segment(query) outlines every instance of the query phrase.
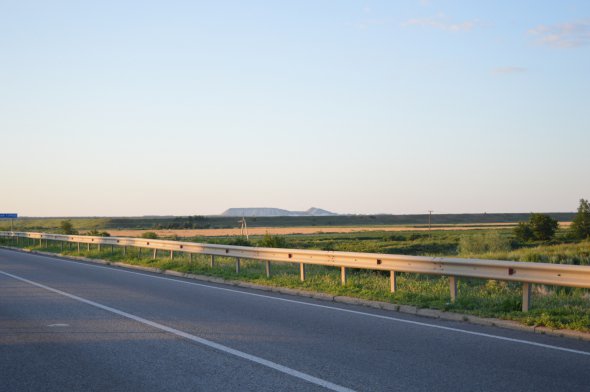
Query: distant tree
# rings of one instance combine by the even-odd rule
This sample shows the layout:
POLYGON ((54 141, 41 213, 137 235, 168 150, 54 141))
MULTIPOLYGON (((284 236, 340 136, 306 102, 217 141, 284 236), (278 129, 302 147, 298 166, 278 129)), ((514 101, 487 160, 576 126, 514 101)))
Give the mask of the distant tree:
POLYGON ((527 222, 519 222, 517 226, 514 229, 514 233, 518 241, 527 242, 533 239, 533 232, 530 226, 527 222))
POLYGON ((545 241, 551 240, 554 237, 559 225, 556 220, 547 215, 538 213, 532 213, 528 222, 519 222, 518 226, 514 229, 514 233, 517 239, 525 242, 530 240, 545 241))
POLYGON ((531 214, 531 217, 529 221, 533 232, 533 236, 536 240, 543 241, 548 241, 554 237, 558 227, 559 227, 559 223, 548 215, 542 214, 531 214))
POLYGON ((70 220, 65 220, 60 222, 60 231, 64 234, 78 234, 78 231, 74 229, 72 224, 70 220))
POLYGON ((580 239, 585 239, 590 237, 590 203, 584 199, 580 199, 580 204, 578 208, 577 213, 572 222, 571 231, 574 237, 580 239))
POLYGON ((530 216, 529 222, 530 226, 533 233, 533 238, 537 240, 545 241, 550 240, 554 237, 559 225, 557 221, 549 216, 544 214, 534 213, 530 216))

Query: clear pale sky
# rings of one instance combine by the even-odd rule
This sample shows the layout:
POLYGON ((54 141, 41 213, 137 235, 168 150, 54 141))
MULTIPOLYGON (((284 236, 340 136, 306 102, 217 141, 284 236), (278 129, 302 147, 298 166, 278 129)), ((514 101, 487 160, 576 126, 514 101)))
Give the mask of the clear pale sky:
POLYGON ((300 210, 315 206, 343 213, 426 213, 574 211, 580 198, 590 198, 590 1, 583 1, 270 1, 54 1, 0 0, 0 211, 32 216, 62 216, 174 214, 217 214, 230 207, 273 207, 300 210))

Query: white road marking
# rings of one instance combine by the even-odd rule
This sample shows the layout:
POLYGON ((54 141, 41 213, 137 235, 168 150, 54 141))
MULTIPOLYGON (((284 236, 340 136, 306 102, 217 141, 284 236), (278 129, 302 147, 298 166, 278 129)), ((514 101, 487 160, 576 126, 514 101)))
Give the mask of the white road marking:
POLYGON ((175 335, 240 358, 245 359, 289 375, 337 392, 355 392, 353 390, 310 375, 276 363, 214 342, 146 319, 78 296, 11 274, 0 270, 1 274, 43 289, 69 298, 115 314, 175 335))
POLYGON ((573 349, 526 340, 507 337, 485 333, 472 331, 422 322, 358 311, 348 309, 277 297, 233 289, 214 286, 183 280, 127 270, 121 267, 115 268, 104 265, 97 265, 86 262, 68 260, 61 258, 53 257, 42 255, 33 255, 35 256, 48 259, 52 261, 57 260, 78 265, 103 269, 113 271, 118 271, 130 274, 138 275, 155 279, 159 279, 216 290, 263 298, 319 308, 376 318, 425 327, 438 329, 482 337, 522 344, 560 351, 588 356, 590 356, 590 352, 573 349))
POLYGON ((69 327, 69 324, 65 324, 57 323, 59 324, 54 324, 46 325, 49 327, 69 327))

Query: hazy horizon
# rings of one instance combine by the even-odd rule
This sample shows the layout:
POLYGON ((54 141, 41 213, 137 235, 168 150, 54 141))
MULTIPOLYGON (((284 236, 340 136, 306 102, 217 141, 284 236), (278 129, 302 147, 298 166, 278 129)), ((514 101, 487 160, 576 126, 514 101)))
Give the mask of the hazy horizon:
MULTIPOLYGON (((121 215, 54 215, 39 215, 35 216, 31 215, 23 215, 19 214, 17 218, 100 218, 141 218, 152 217, 156 218, 163 217, 176 217, 199 216, 209 216, 213 217, 222 216, 221 212, 216 214, 185 214, 181 215, 167 214, 121 215)), ((575 209, 570 211, 525 211, 503 212, 492 212, 488 211, 480 212, 466 212, 456 213, 450 212, 440 213, 432 212, 432 216, 441 215, 468 215, 491 214, 521 214, 540 213, 551 214, 570 213, 575 214, 575 209)), ((348 216, 381 215, 397 215, 401 216, 408 215, 429 215, 428 211, 420 213, 401 213, 397 214, 376 212, 376 213, 359 214, 342 212, 342 213, 326 209, 331 212, 335 212, 337 215, 348 216)), ((253 207, 256 208, 276 208, 274 207, 253 207)), ((228 216, 228 218, 232 218, 234 216, 228 216)))
POLYGON ((16 212, 23 216, 76 216, 215 215, 231 207, 263 205, 298 211, 314 206, 340 213, 354 214, 495 213, 575 211, 580 198, 589 199, 590 137, 590 1, 543 2, 387 1, 329 2, 156 2, 45 2, 25 0, 1 3, 0 80, 0 128, 3 169, 0 175, 0 212, 16 212))

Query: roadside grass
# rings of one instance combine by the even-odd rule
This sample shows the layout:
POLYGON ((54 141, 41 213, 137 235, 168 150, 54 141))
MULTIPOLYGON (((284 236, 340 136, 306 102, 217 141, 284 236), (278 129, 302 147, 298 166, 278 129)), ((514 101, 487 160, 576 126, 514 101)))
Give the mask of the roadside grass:
POLYGON ((508 251, 493 252, 482 254, 471 254, 465 256, 471 256, 481 258, 504 260, 509 260, 529 262, 537 262, 559 264, 586 265, 590 265, 590 241, 586 240, 578 243, 572 243, 548 245, 540 245, 533 247, 525 247, 508 251))
MULTIPOLYGON (((396 293, 389 293, 389 274, 377 271, 351 269, 348 274, 347 285, 340 284, 340 272, 338 268, 306 265, 306 281, 299 281, 299 264, 272 263, 270 279, 266 277, 264 262, 242 259, 240 273, 235 272, 235 258, 216 257, 214 269, 209 266, 209 256, 193 255, 193 263, 187 254, 175 253, 174 259, 170 259, 170 252, 160 251, 156 259, 152 259, 151 251, 128 248, 125 256, 122 248, 103 247, 100 253, 95 246, 89 251, 83 245, 79 254, 76 245, 66 245, 63 250, 57 243, 26 245, 21 240, 19 247, 29 249, 112 261, 234 280, 250 282, 263 285, 292 288, 360 298, 475 315, 515 320, 530 325, 545 326, 558 329, 565 328, 590 332, 590 291, 585 289, 569 288, 534 285, 532 307, 528 313, 521 313, 521 285, 517 283, 476 279, 460 279, 458 285, 458 296, 454 304, 450 302, 448 277, 443 277, 403 273, 399 273, 396 293)), ((322 249, 331 240, 334 250, 377 251, 387 253, 400 253, 400 249, 428 255, 430 249, 441 250, 451 246, 457 251, 458 238, 447 233, 433 233, 433 236, 420 237, 388 238, 373 233, 336 236, 289 236, 287 240, 290 247, 322 249), (391 242, 411 242, 407 244, 391 245, 391 242)), ((504 259, 509 260, 577 263, 587 265, 590 253, 590 241, 580 243, 552 245, 544 245, 505 252, 490 252, 483 254, 472 254, 468 257, 504 259)), ((15 246, 14 242, 2 239, 1 244, 15 246)), ((221 243, 231 239, 219 239, 221 243)))

